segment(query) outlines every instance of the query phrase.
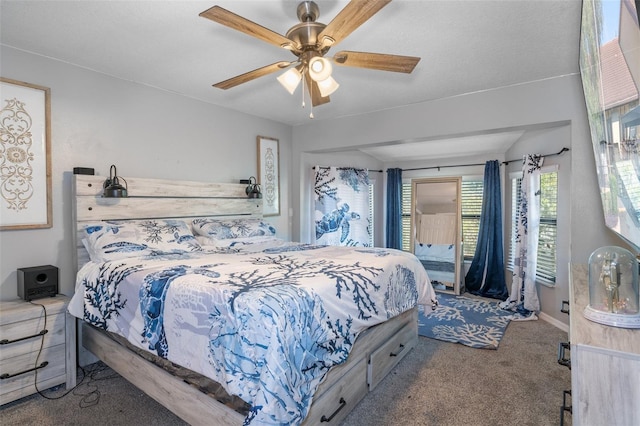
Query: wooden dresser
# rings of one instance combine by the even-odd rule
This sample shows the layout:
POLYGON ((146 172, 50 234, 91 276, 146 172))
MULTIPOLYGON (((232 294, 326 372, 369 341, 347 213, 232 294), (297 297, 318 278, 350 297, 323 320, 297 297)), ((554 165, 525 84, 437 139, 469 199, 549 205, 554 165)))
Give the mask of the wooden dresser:
POLYGON ((570 306, 571 379, 572 403, 572 422, 573 426, 592 425, 631 426, 640 424, 640 329, 627 329, 609 326, 590 321, 583 316, 583 310, 589 303, 588 276, 588 264, 571 264, 570 306))
POLYGON ((76 382, 76 335, 75 318, 68 314, 67 307, 69 300, 65 295, 34 300, 34 304, 21 300, 0 303, 0 405, 13 401, 36 392, 35 380, 37 367, 37 387, 41 391, 65 382, 67 390, 73 388, 76 382), (43 308, 35 304, 46 306, 46 326, 43 308), (42 351, 39 358, 37 357, 42 345, 42 351))

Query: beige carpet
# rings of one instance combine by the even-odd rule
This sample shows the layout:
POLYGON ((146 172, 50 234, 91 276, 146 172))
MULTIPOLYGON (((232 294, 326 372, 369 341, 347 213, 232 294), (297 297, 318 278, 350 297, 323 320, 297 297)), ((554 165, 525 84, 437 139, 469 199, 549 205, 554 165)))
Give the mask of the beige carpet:
MULTIPOLYGON (((458 344, 439 341, 421 337, 418 344, 381 384, 360 403, 344 422, 343 426, 432 425, 445 426, 558 425, 560 421, 560 406, 562 402, 562 391, 570 388, 570 371, 557 363, 558 342, 567 340, 567 334, 543 321, 511 322, 497 350, 474 349, 458 344)), ((59 400, 47 400, 37 394, 0 407, 0 422, 3 426, 24 425, 52 426, 57 425, 185 425, 182 421, 110 370, 100 369, 73 392, 59 400)), ((47 391, 47 395, 63 394, 63 390, 47 391)), ((570 415, 566 414, 564 423, 570 426, 570 415)), ((95 363, 92 367, 103 366, 95 363)))
MULTIPOLYGON (((455 343, 444 342, 420 337, 420 343, 382 383, 360 403, 343 424, 349 426, 416 425, 458 426, 462 425, 477 426, 527 425, 536 426, 560 424, 560 407, 562 403, 562 392, 570 388, 570 371, 557 363, 557 348, 560 341, 567 341, 567 334, 546 322, 540 321, 511 322, 497 350, 475 349, 455 343)), ((569 414, 565 418, 565 425, 571 425, 569 414)))

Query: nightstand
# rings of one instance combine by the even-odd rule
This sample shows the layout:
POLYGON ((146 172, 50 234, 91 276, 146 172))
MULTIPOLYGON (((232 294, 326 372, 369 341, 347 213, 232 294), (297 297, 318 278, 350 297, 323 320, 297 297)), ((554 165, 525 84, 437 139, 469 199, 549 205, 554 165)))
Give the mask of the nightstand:
POLYGON ((572 422, 573 426, 592 425, 640 425, 640 347, 640 329, 621 328, 604 325, 589 320, 582 314, 589 302, 588 285, 588 264, 572 264, 570 268, 571 279, 570 300, 571 384, 572 410, 572 422))
POLYGON ((68 390, 76 385, 76 319, 67 312, 69 298, 62 295, 52 297, 33 300, 34 304, 21 300, 0 303, 0 405, 36 393, 34 382, 37 368, 37 388, 42 391, 65 382, 68 390), (46 306, 46 327, 44 313, 42 307, 35 304, 46 306), (38 360, 37 358, 42 343, 42 352, 38 360))

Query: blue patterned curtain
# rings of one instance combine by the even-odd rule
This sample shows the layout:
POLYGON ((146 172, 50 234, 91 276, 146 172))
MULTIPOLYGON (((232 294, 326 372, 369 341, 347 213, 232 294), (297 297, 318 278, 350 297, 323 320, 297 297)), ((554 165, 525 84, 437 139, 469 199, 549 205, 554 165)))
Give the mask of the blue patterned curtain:
POLYGON ((502 229, 502 209, 500 177, 500 163, 496 160, 486 162, 484 173, 483 202, 477 244, 474 256, 468 272, 465 277, 465 286, 472 294, 502 300, 508 299, 508 292, 505 280, 502 229))
POLYGON ((387 220, 386 233, 386 246, 389 248, 402 249, 402 169, 398 168, 389 168, 387 171, 387 192, 386 215, 387 220))
POLYGON ((372 246, 372 225, 369 210, 370 195, 368 169, 325 167, 316 166, 315 170, 314 203, 314 215, 316 243, 328 245, 357 246, 372 246))
POLYGON ((511 293, 509 299, 502 303, 501 308, 517 311, 512 320, 537 320, 536 313, 540 310, 540 306, 535 279, 536 279, 538 241, 540 218, 540 176, 544 157, 532 153, 523 157, 523 175, 521 185, 521 196, 518 208, 519 216, 515 238, 515 254, 511 293))

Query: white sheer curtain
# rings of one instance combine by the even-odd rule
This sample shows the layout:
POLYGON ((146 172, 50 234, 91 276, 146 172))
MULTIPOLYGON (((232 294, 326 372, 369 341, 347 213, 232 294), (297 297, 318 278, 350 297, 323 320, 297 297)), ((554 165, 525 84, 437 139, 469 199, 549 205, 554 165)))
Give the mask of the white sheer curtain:
POLYGON ((540 307, 536 284, 537 253, 540 218, 540 184, 541 168, 545 157, 534 154, 530 154, 523 157, 523 176, 521 184, 521 196, 518 208, 519 216, 515 238, 515 256, 511 292, 509 298, 500 305, 504 308, 518 312, 514 315, 513 320, 536 320, 540 307))
POLYGON ((369 210, 369 203, 370 199, 368 169, 337 167, 326 167, 316 166, 314 172, 315 181, 314 186, 314 219, 315 239, 317 244, 352 246, 371 246, 371 220, 369 210))

